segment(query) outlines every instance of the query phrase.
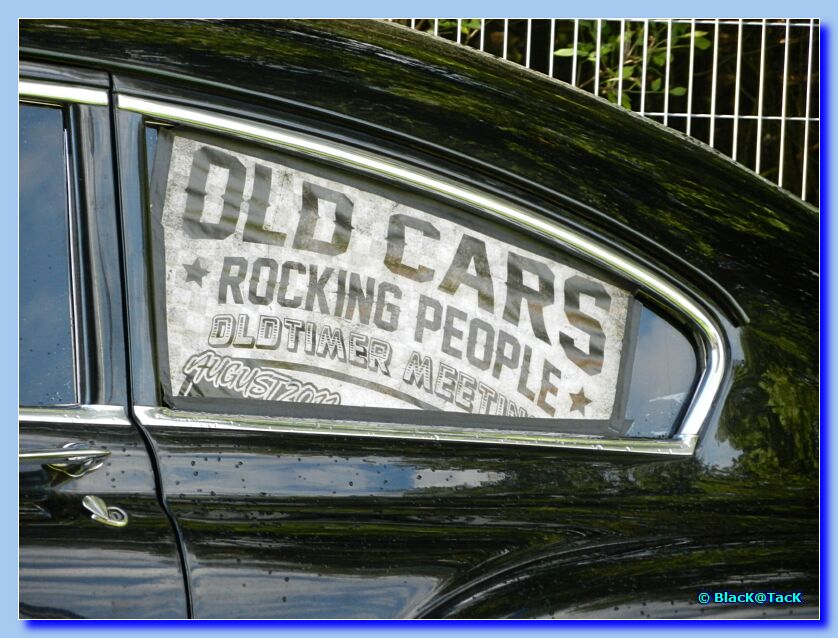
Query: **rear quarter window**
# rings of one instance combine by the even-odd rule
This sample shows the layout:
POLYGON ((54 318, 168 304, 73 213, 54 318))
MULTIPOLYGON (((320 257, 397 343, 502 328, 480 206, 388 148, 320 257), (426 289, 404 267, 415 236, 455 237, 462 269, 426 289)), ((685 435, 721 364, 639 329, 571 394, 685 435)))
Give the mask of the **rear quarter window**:
POLYGON ((636 286, 570 252, 478 212, 334 166, 185 128, 149 130, 152 245, 161 389, 167 405, 222 411, 396 420, 626 436, 668 436, 689 394, 698 368, 690 339, 635 299, 636 286), (652 370, 666 356, 678 373, 654 377, 652 370), (634 374, 645 380, 632 395, 634 374))

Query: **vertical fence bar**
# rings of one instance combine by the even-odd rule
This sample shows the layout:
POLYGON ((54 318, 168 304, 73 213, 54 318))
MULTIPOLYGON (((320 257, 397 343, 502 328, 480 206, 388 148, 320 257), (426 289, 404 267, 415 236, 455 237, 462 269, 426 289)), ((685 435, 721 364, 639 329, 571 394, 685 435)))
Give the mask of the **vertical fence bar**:
POLYGON ((601 34, 602 20, 597 18, 597 29, 596 44, 595 65, 594 94, 599 96, 599 84, 601 56, 600 52, 601 50, 601 34))
POLYGON ((686 133, 687 135, 691 135, 692 109, 693 78, 694 74, 695 33, 695 21, 694 17, 691 21, 690 47, 689 60, 689 72, 687 92, 686 133))
POLYGON ((755 162, 755 172, 760 174, 761 164, 762 142, 763 106, 765 71, 766 37, 767 31, 767 19, 762 19, 760 55, 760 64, 758 94, 757 115, 756 155, 755 162))
POLYGON ((667 34, 666 57, 665 71, 664 94, 664 125, 668 125, 669 107, 669 92, 670 78, 671 56, 672 26, 672 19, 667 19, 667 34))
POLYGON ((809 147, 809 129, 810 119, 812 74, 813 52, 814 19, 810 19, 807 70, 807 78, 805 107, 803 154, 801 199, 806 200, 809 147))
POLYGON ((738 139, 739 111, 740 99, 740 87, 742 54, 743 24, 743 19, 740 18, 738 22, 737 52, 735 78, 734 99, 733 135, 732 146, 732 159, 737 161, 738 139))
MULTIPOLYGON (((790 19, 769 22, 766 17, 754 22, 739 19, 735 22, 717 19, 702 21, 692 18, 689 22, 689 72, 686 96, 686 113, 670 113, 670 92, 673 68, 672 51, 683 45, 673 43, 674 19, 666 19, 666 65, 664 70, 663 113, 651 112, 653 118, 662 115, 664 125, 668 125, 670 116, 686 117, 686 133, 692 136, 692 121, 696 118, 709 118, 709 146, 716 148, 716 122, 729 117, 733 121, 731 158, 738 162, 740 121, 756 120, 756 142, 754 170, 760 174, 763 163, 766 122, 780 120, 776 183, 781 187, 789 179, 785 167, 789 122, 803 120, 800 197, 806 200, 810 158, 810 143, 812 123, 818 123, 818 116, 812 117, 812 90, 813 80, 815 19, 791 23, 790 19), (761 28, 756 114, 742 114, 741 100, 744 52, 744 26, 761 28), (702 56, 696 61, 697 21, 714 27, 712 61, 710 72, 710 107, 708 113, 693 104, 696 70, 699 64, 699 76, 706 74, 702 56), (784 30, 781 106, 779 116, 766 112, 766 91, 770 95, 774 85, 765 87, 774 77, 773 69, 767 68, 768 26, 774 34, 783 26, 784 30), (805 114, 801 119, 795 110, 789 111, 789 82, 799 75, 798 57, 791 61, 792 37, 796 38, 794 26, 800 34, 808 27, 808 42, 806 72, 805 114), (721 42, 727 43, 729 37, 721 38, 721 27, 737 25, 733 110, 731 116, 719 106, 719 86, 727 87, 729 79, 721 74, 721 42)), ((640 76, 639 114, 647 117, 650 71, 656 72, 649 64, 651 26, 662 25, 662 21, 646 19, 635 20, 642 29, 642 48, 632 32, 632 19, 620 19, 616 102, 622 106, 624 91, 629 98, 632 84, 627 85, 623 77, 628 63, 636 64, 636 50, 642 49, 640 76), (631 50, 625 45, 628 34, 631 50)), ((596 19, 596 42, 593 93, 600 96, 603 64, 603 19, 596 19)), ((573 19, 573 42, 570 83, 578 87, 580 68, 587 58, 580 59, 580 19, 573 19)), ((441 19, 410 19, 390 20, 408 25, 414 30, 433 31, 439 37, 441 19)), ((553 78, 556 72, 555 50, 557 33, 557 19, 550 19, 548 73, 553 78)), ((533 62, 533 19, 526 19, 526 46, 523 65, 531 70, 533 62)), ((510 19, 503 19, 503 59, 510 59, 510 19)), ((467 45, 471 37, 463 37, 464 18, 457 18, 455 42, 467 45)), ((485 52, 487 19, 481 18, 479 22, 479 49, 485 52)), ((609 94, 615 78, 608 78, 605 83, 609 94)), ((803 47, 805 35, 800 35, 796 43, 803 47)))
POLYGON ((527 19, 527 42, 525 56, 525 67, 530 68, 531 59, 532 39, 532 19, 527 19))
POLYGON ((624 40, 625 38, 625 19, 621 19, 620 22, 619 51, 618 76, 617 95, 617 104, 622 106, 623 69, 625 46, 624 40))
POLYGON ((647 82, 647 67, 648 47, 649 33, 648 35, 649 20, 646 18, 643 22, 643 53, 641 79, 641 90, 640 113, 641 116, 645 114, 646 84, 647 82))
POLYGON ((781 124, 779 150, 778 185, 783 187, 784 165, 785 140, 786 132, 786 106, 787 94, 788 72, 790 29, 790 20, 786 18, 783 76, 781 114, 781 124))
POLYGON ((573 51, 572 61, 571 82, 572 86, 576 86, 577 70, 577 63, 579 31, 579 19, 574 19, 574 28, 573 51))
POLYGON ((709 145, 714 148, 715 136, 716 104, 717 88, 718 67, 719 37, 720 23, 719 19, 715 19, 714 30, 713 56, 712 67, 711 90, 710 121, 709 145))

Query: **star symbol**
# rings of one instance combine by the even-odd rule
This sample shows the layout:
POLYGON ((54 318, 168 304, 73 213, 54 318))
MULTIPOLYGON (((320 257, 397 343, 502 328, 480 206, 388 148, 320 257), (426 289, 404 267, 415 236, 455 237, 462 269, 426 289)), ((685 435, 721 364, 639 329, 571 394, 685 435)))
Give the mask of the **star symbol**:
POLYGON ((585 411, 585 407, 592 402, 592 401, 585 396, 583 387, 576 393, 569 393, 572 403, 570 411, 580 411, 584 417, 585 411))
POLYGON ((197 282, 200 287, 202 287, 203 277, 210 273, 209 271, 203 268, 200 258, 196 257, 195 261, 191 264, 183 264, 183 266, 186 271, 186 282, 197 282))

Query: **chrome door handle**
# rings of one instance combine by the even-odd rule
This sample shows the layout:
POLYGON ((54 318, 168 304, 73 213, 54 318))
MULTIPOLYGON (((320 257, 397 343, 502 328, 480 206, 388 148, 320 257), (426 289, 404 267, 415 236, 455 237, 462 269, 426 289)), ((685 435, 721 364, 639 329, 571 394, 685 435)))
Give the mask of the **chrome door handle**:
POLYGON ((104 459, 110 455, 110 451, 102 448, 94 448, 82 443, 67 443, 62 448, 47 450, 33 450, 19 453, 19 462, 26 462, 39 463, 49 468, 65 474, 73 478, 78 478, 101 467, 104 459))
POLYGON ((86 495, 82 501, 83 507, 91 513, 91 519, 109 526, 116 527, 123 527, 127 525, 128 521, 128 516, 125 511, 120 508, 111 506, 107 506, 103 499, 94 495, 86 495))

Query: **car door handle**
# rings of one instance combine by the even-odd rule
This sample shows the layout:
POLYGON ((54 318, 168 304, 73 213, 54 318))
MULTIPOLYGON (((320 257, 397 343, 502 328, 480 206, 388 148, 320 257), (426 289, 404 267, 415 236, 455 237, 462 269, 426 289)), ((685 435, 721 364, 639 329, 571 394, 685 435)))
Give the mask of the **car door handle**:
POLYGON ((38 463, 56 471, 63 473, 73 478, 78 478, 101 467, 104 459, 110 455, 110 451, 105 449, 92 447, 82 443, 67 443, 61 448, 46 450, 32 450, 19 453, 19 462, 38 463))
POLYGON ((128 516, 125 511, 120 508, 107 505, 104 500, 97 496, 93 495, 88 495, 83 498, 82 503, 83 507, 91 514, 90 518, 103 524, 113 527, 123 527, 127 525, 128 521, 128 516))

